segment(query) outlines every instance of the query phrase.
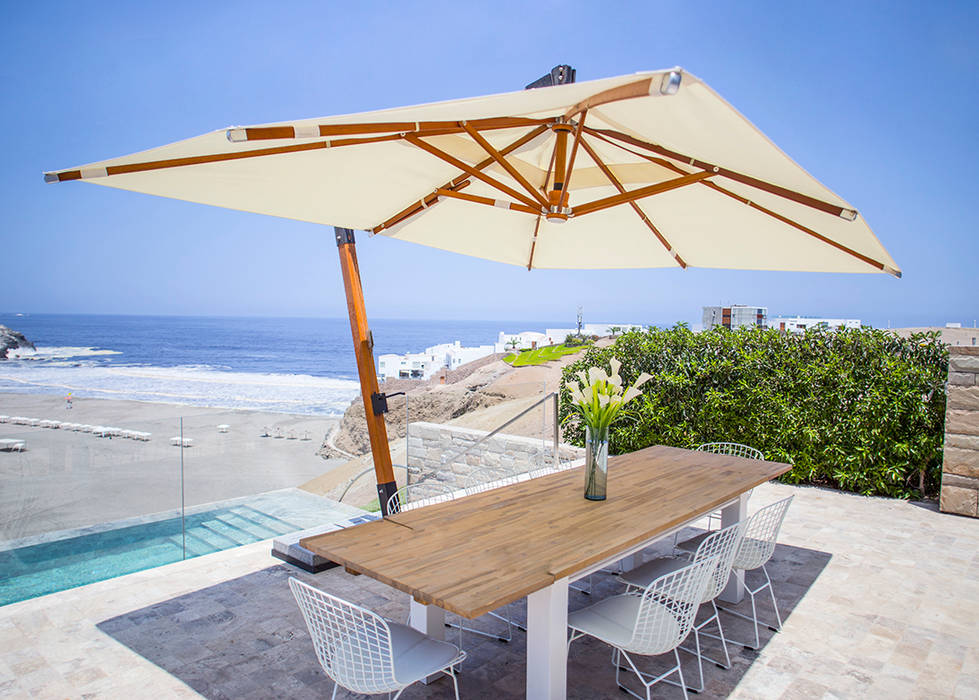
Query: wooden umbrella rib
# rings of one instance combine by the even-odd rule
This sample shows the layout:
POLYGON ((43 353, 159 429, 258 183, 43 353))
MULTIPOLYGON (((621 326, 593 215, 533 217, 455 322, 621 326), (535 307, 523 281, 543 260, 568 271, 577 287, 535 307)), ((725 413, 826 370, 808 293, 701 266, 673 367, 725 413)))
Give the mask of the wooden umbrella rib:
MULTIPOLYGON (((396 225, 426 210, 416 201, 407 207, 370 230, 375 234, 385 229, 396 225)), ((537 127, 499 151, 504 156, 531 141, 546 131, 548 127, 546 125, 537 127)), ((444 184, 440 189, 461 189, 460 183, 469 184, 468 175, 464 173, 444 184)), ((473 166, 477 169, 483 169, 496 161, 490 157, 473 166)), ((433 192, 425 197, 426 206, 434 202, 437 197, 433 192)))
POLYGON ((516 203, 497 200, 487 197, 463 193, 449 189, 440 189, 435 192, 436 195, 476 203, 532 214, 540 214, 540 207, 535 208, 516 203))
MULTIPOLYGON (((530 253, 527 265, 527 271, 533 270, 533 263, 536 247, 537 240, 539 235, 542 216, 538 215, 535 226, 530 253)), ((541 189, 543 193, 547 192, 551 176, 553 172, 556 150, 552 148, 552 154, 545 177, 544 183, 541 189)))
MULTIPOLYGON (((688 265, 653 223, 635 201, 629 201, 630 206, 655 236, 663 246, 684 270, 688 265)), ((610 181, 621 193, 625 193, 626 189, 607 165, 590 146, 589 144, 582 139, 581 145, 610 181)))
POLYGON ((847 219, 849 214, 856 215, 853 211, 783 187, 713 164, 688 156, 655 144, 649 143, 614 130, 585 128, 589 134, 601 134, 659 154, 680 162, 706 170, 710 170, 721 176, 821 211, 847 219))
POLYGON ((659 183, 582 204, 572 208, 573 216, 581 216, 625 203, 662 193, 690 185, 716 175, 712 172, 702 171, 659 183))
POLYGON ((546 207, 548 203, 546 199, 519 171, 516 167, 512 164, 483 137, 476 128, 466 121, 460 124, 473 139, 478 144, 508 173, 542 206, 546 207))
MULTIPOLYGON (((890 273, 890 269, 887 265, 854 250, 789 218, 775 212, 747 198, 737 194, 714 182, 705 180, 700 183, 714 190, 719 193, 734 199, 784 223, 864 262, 878 269, 890 273)), ((618 143, 605 138, 599 135, 598 138, 624 149, 629 152, 662 166, 684 176, 688 172, 669 161, 639 153, 635 153, 618 143)))
MULTIPOLYGON (((256 157, 271 156, 325 149, 395 141, 405 139, 406 134, 396 133, 378 136, 317 141, 233 152, 220 153, 124 164, 105 167, 105 176, 119 175, 195 165, 224 162, 256 157)), ((449 127, 431 130, 425 133, 426 136, 435 136, 465 133, 457 122, 451 122, 449 127)), ((85 179, 82 174, 82 169, 75 169, 56 173, 57 181, 61 182, 85 179)), ((537 127, 540 134, 547 129, 545 125, 537 127)), ((536 123, 541 120, 530 120, 536 123)))
POLYGON ((408 142, 453 166, 484 182, 519 201, 529 207, 533 207, 537 204, 527 196, 487 175, 474 167, 430 144, 413 134, 407 133, 404 137, 408 142))
POLYGON ((795 221, 712 182, 706 182, 702 183, 720 193, 737 200, 800 231, 809 235, 882 271, 886 271, 886 265, 846 246, 795 221))
MULTIPOLYGON (((458 121, 402 121, 398 122, 386 122, 321 125, 314 125, 308 128, 317 130, 319 137, 325 137, 399 132, 415 132, 420 134, 433 131, 452 130, 457 133, 461 131, 458 121)), ((268 127, 245 127, 240 129, 248 141, 259 140, 268 140, 305 137, 298 134, 295 125, 268 127)), ((515 128, 549 123, 549 120, 514 117, 498 117, 471 120, 470 123, 483 130, 515 128)))
MULTIPOLYGON (((399 133, 376 137, 343 139, 328 141, 319 141, 235 152, 211 154, 107 166, 104 175, 109 176, 204 164, 224 162, 249 158, 279 155, 341 147, 400 140, 402 137, 399 133)), ((57 181, 62 182, 83 179, 81 168, 57 173, 57 181)))
MULTIPOLYGON (((304 144, 297 144, 286 146, 251 150, 232 153, 224 153, 133 163, 105 167, 107 176, 202 164, 228 161, 248 158, 316 150, 326 148, 327 142, 316 142, 304 144)), ((82 179, 81 169, 57 173, 58 181, 66 181, 82 179)))
POLYGON ((603 91, 592 96, 572 106, 565 112, 564 117, 568 119, 581 112, 594 107, 613 102, 649 96, 653 78, 650 77, 603 91))
POLYGON ((539 213, 536 219, 535 227, 527 268, 528 271, 532 270, 533 266, 533 262, 536 246, 538 236, 542 219, 542 215, 539 213))
POLYGON ((411 204, 386 222, 370 230, 371 234, 375 234, 386 228, 390 228, 414 216, 423 212, 438 201, 439 195, 439 191, 458 191, 463 189, 471 184, 471 180, 467 179, 457 183, 451 182, 436 190, 411 204))

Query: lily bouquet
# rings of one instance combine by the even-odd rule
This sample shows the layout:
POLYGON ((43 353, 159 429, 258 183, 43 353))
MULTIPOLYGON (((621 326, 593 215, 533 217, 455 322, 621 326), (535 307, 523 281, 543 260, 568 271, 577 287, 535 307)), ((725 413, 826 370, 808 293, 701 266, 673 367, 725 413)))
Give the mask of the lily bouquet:
POLYGON ((585 499, 597 501, 605 500, 606 496, 609 427, 625 404, 640 394, 639 387, 652 377, 643 372, 632 386, 623 390, 622 380, 618 373, 622 363, 613 357, 610 361, 611 375, 602 368, 592 367, 577 374, 580 383, 571 382, 570 389, 573 409, 580 415, 586 427, 585 456, 585 499))
POLYGON ((585 426, 589 428, 592 434, 607 435, 608 428, 627 402, 640 395, 639 387, 653 377, 647 373, 642 373, 633 385, 623 390, 622 380, 618 373, 621 366, 620 360, 613 357, 610 361, 611 374, 599 367, 592 367, 585 371, 578 372, 579 383, 571 383, 570 388, 573 409, 580 415, 585 426))

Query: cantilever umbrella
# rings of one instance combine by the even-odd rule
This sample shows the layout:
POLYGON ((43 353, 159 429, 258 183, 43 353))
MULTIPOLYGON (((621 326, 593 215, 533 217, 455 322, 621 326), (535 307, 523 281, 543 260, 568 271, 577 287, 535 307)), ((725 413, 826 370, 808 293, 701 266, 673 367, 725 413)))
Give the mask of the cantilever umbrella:
POLYGON ((48 182, 78 180, 140 192, 335 226, 382 508, 395 487, 383 418, 384 397, 378 390, 354 246, 353 229, 510 264, 534 268, 594 269, 678 267, 900 274, 900 270, 854 207, 812 177, 699 78, 678 68, 508 93, 356 114, 224 129, 127 156, 44 174, 48 182))

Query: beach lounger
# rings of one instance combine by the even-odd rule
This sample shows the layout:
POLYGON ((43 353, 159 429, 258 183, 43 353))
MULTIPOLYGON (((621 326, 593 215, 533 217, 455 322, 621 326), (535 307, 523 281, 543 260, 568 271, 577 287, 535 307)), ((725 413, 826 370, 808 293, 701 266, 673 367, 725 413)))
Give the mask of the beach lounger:
POLYGON ((226 424, 221 424, 217 426, 217 428, 220 433, 228 433, 230 428, 230 425, 226 424))
MULTIPOLYGON (((181 440, 180 436, 170 437, 170 444, 174 446, 181 446, 181 440)), ((185 437, 183 440, 183 447, 187 448, 193 445, 193 439, 185 437)))
POLYGON ((0 450, 9 451, 24 451, 26 448, 26 443, 24 440, 12 439, 0 439, 0 450))

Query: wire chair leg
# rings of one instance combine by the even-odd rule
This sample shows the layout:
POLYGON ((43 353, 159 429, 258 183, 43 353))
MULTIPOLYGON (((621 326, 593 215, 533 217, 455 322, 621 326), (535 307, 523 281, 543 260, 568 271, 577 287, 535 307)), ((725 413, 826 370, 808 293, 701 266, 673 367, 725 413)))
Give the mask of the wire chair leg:
POLYGON ((694 630, 696 653, 698 667, 699 685, 694 690, 698 693, 704 690, 705 686, 702 651, 700 641, 700 633, 695 627, 694 630))
MULTIPOLYGON (((677 663, 677 670, 679 677, 679 684, 683 694, 684 700, 688 700, 687 688, 685 682, 682 670, 682 666, 679 657, 678 648, 674 647, 674 651, 675 659, 677 663)), ((647 697, 649 690, 647 686, 647 697)), ((699 648, 699 640, 698 642, 698 650, 699 648)))
POLYGON ((777 624, 776 628, 769 628, 773 631, 781 631, 782 625, 782 621, 775 597, 773 587, 765 565, 763 565, 762 570, 766 578, 766 585, 767 585, 772 599, 773 609, 775 613, 777 624))
POLYGON ((450 674, 452 678, 454 687, 455 700, 459 700, 459 691, 457 679, 457 674, 453 665, 450 669, 451 673, 450 674))
POLYGON ((756 603, 755 599, 757 594, 761 592, 766 586, 771 589, 770 581, 754 590, 750 589, 745 584, 745 591, 750 597, 752 609, 752 615, 748 616, 724 606, 717 606, 719 610, 753 623, 755 635, 755 639, 754 643, 731 640, 732 642, 754 650, 760 649, 760 638, 758 626, 758 619, 756 603))
POLYGON ((718 609, 714 601, 710 601, 714 611, 713 614, 702 622, 694 626, 691 630, 697 635, 698 647, 696 650, 681 646, 678 648, 692 655, 698 655, 701 659, 705 659, 713 663, 720 668, 727 669, 731 667, 730 657, 728 652, 727 645, 728 641, 724 635, 722 626, 720 621, 718 609), (708 638, 717 640, 721 642, 725 657, 725 661, 721 661, 712 657, 707 655, 699 645, 699 636, 701 635, 708 638), (715 635, 705 631, 701 631, 712 622, 718 626, 719 635, 715 635))
POLYGON ((335 700, 339 686, 339 684, 334 681, 334 687, 333 692, 331 696, 331 700, 335 700))
POLYGON ((718 628, 720 640, 722 644, 722 648, 725 656, 725 662, 722 667, 725 669, 731 669, 731 662, 727 646, 727 641, 724 636, 723 627, 720 620, 719 612, 715 603, 712 599, 711 603, 713 607, 715 620, 718 628))
POLYGON ((616 684, 623 691, 641 700, 641 696, 623 684, 620 678, 620 671, 630 671, 635 674, 645 690, 646 700, 650 700, 651 688, 657 683, 661 681, 668 684, 680 687, 686 700, 688 697, 677 647, 673 649, 677 665, 655 678, 650 674, 641 672, 628 654, 617 647, 613 647, 613 664, 616 669, 616 684), (674 673, 679 673, 679 682, 666 679, 674 673), (629 665, 625 667, 621 661, 621 657, 625 657, 629 665))

